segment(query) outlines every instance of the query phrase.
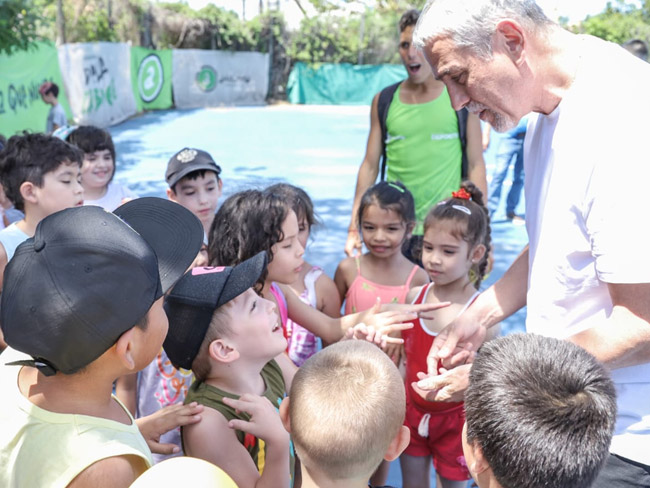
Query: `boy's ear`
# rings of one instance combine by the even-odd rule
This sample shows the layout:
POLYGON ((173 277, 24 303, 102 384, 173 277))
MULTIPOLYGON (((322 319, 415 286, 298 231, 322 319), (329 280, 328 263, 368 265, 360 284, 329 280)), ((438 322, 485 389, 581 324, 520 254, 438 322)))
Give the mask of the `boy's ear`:
POLYGON ((473 459, 470 466, 468 466, 468 469, 472 475, 476 476, 484 472, 489 469, 491 469, 483 454, 482 449, 478 442, 469 442, 469 447, 472 451, 473 459))
POLYGON ((37 191, 38 187, 34 183, 26 181, 20 185, 19 190, 20 194, 24 201, 35 205, 38 201, 37 191))
POLYGON ((402 425, 398 433, 389 445, 384 457, 384 460, 388 461, 392 461, 398 458, 402 452, 406 449, 410 441, 410 429, 406 426, 402 425))
POLYGON ((282 400, 280 405, 279 412, 282 423, 284 427, 287 432, 291 433, 289 411, 290 399, 289 395, 282 400))
POLYGON ((216 339, 210 343, 208 351, 210 356, 212 360, 218 361, 222 363, 230 363, 236 360, 241 356, 237 349, 232 346, 222 339, 216 339))
POLYGON ((481 261, 481 260, 485 254, 486 250, 486 246, 483 244, 478 244, 471 253, 470 260, 475 264, 481 261))
POLYGON ((134 340, 134 332, 135 326, 125 332, 120 336, 115 344, 115 351, 118 357, 126 368, 130 370, 135 370, 135 361, 133 356, 134 340))
POLYGON ((176 202, 176 195, 173 189, 171 188, 167 188, 166 191, 167 196, 170 201, 172 201, 176 202))
POLYGON ((218 189, 221 196, 221 194, 223 185, 223 181, 219 176, 217 177, 218 183, 218 189))

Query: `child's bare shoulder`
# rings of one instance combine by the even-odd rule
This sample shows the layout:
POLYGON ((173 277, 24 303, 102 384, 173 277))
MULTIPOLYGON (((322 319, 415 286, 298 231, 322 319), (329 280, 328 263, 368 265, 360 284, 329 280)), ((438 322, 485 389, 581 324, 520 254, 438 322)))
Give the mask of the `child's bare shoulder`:
POLYGON ((405 303, 409 304, 414 302, 414 301, 419 294, 426 285, 427 284, 423 284, 425 285, 417 286, 410 288, 407 294, 405 303))
POLYGON ((339 264, 337 268, 337 273, 339 270, 344 273, 354 272, 356 269, 356 263, 357 257, 345 257, 339 264))
POLYGON ((129 455, 115 456, 100 460, 94 463, 77 475, 73 481, 68 484, 68 488, 78 488, 91 486, 99 488, 107 487, 128 487, 147 469, 143 459, 137 456, 129 455))
POLYGON ((411 282, 411 290, 415 287, 421 288, 423 286, 429 283, 429 277, 425 270, 418 266, 418 268, 411 282))
POLYGON ((356 260, 359 258, 353 257, 347 257, 340 262, 335 272, 334 281, 337 285, 340 290, 344 289, 347 290, 347 289, 354 279, 356 275, 356 267, 357 269, 356 260))
POLYGON ((228 421, 222 413, 213 408, 205 408, 202 413, 201 421, 195 424, 187 425, 182 428, 182 434, 186 449, 191 455, 197 455, 201 457, 200 453, 211 450, 216 450, 214 443, 215 434, 219 434, 220 445, 230 444, 239 442, 234 432, 228 425, 228 421))

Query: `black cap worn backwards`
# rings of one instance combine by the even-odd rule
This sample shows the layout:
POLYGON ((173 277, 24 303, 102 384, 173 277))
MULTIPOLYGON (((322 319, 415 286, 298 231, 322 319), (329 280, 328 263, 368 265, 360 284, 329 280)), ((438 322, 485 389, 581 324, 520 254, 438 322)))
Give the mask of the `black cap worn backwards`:
POLYGON ((98 358, 116 342, 120 335, 131 328, 143 318, 154 303, 179 279, 195 258, 200 249, 203 237, 203 226, 190 211, 172 201, 150 197, 132 200, 110 213, 100 207, 90 206, 71 208, 52 214, 38 224, 34 236, 20 245, 6 268, 1 303, 1 325, 5 340, 10 347, 34 357, 34 361, 23 361, 17 363, 35 367, 48 376, 58 372, 72 374, 98 358))
POLYGON ((178 368, 190 369, 204 339, 215 310, 243 293, 256 284, 265 269, 267 262, 266 252, 262 252, 234 267, 215 267, 195 268, 185 274, 165 299, 164 305, 169 321, 169 330, 163 347, 173 365, 178 368))

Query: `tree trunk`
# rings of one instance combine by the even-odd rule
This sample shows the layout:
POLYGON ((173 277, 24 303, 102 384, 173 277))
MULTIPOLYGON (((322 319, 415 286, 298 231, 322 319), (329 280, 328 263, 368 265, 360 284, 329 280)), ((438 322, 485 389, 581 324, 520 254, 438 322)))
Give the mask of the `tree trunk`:
POLYGON ((56 41, 57 45, 66 44, 65 29, 65 18, 63 8, 63 0, 57 0, 57 14, 56 19, 57 37, 56 41))

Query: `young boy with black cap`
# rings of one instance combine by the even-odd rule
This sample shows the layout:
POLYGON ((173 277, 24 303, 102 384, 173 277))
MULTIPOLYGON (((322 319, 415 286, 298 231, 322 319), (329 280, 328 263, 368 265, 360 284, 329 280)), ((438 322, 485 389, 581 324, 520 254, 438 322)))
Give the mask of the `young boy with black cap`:
POLYGON ((4 371, 0 376, 0 387, 5 395, 0 408, 0 486, 77 487, 128 487, 151 463, 151 453, 130 414, 112 394, 113 380, 147 365, 159 350, 167 332, 167 321, 162 305, 162 296, 185 271, 198 252, 202 236, 201 224, 187 210, 172 202, 155 198, 142 198, 128 203, 109 213, 98 207, 81 207, 64 210, 48 216, 39 223, 34 236, 20 245, 6 270, 1 307, 1 326, 10 349, 1 354, 4 371))
POLYGON ((286 342, 274 303, 259 297, 252 287, 257 284, 266 266, 266 253, 260 253, 235 267, 195 268, 182 277, 164 302, 170 326, 163 348, 176 368, 192 369, 196 378, 187 395, 186 402, 195 401, 206 406, 201 423, 181 429, 185 454, 207 460, 223 468, 241 488, 254 487, 289 487, 293 482, 293 454, 288 433, 284 430, 277 411, 286 389, 282 371, 274 359, 286 350, 286 342))
MULTIPOLYGON (((206 406, 201 423, 182 427, 183 447, 187 455, 204 459, 224 469, 240 488, 287 487, 293 483, 294 457, 289 437, 280 420, 278 409, 289 385, 275 358, 283 354, 287 344, 274 302, 259 297, 253 287, 262 287, 261 278, 267 264, 265 251, 256 255, 234 267, 196 267, 184 275, 165 299, 165 308, 169 321, 169 330, 163 346, 173 365, 178 368, 192 369, 196 379, 187 395, 186 402, 194 401, 206 406)), ((348 330, 346 337, 370 341, 379 344, 401 341, 387 336, 392 332, 409 328, 412 324, 389 324, 377 330, 362 323, 348 330)))

